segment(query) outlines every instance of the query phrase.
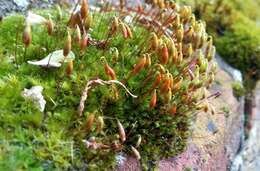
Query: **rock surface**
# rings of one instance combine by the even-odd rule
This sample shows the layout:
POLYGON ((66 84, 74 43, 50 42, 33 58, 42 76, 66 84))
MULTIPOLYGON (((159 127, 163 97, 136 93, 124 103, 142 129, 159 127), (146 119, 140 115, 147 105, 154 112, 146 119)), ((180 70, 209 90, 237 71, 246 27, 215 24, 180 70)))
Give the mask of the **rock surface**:
POLYGON ((218 63, 220 68, 225 71, 236 81, 242 82, 243 81, 242 74, 240 71, 234 68, 228 64, 217 54, 215 58, 217 62, 218 63))
POLYGON ((48 7, 53 4, 54 0, 0 0, 0 16, 4 16, 8 14, 9 13, 18 12, 22 12, 27 10, 31 8, 39 8, 48 7))
POLYGON ((259 144, 260 136, 260 82, 258 82, 258 83, 255 90, 255 100, 256 102, 254 110, 253 108, 254 113, 252 123, 252 128, 249 133, 249 137, 246 141, 244 146, 234 161, 231 171, 259 171, 260 169, 260 142, 259 144))

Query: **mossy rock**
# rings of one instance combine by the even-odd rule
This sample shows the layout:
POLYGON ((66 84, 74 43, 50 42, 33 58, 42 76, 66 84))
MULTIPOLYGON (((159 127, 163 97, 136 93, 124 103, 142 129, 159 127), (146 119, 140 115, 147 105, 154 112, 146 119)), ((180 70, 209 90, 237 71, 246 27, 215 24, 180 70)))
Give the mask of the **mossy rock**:
MULTIPOLYGON (((211 38, 206 34, 202 21, 196 21, 188 7, 180 7, 180 11, 171 6, 155 5, 153 10, 158 13, 157 20, 161 23, 171 17, 167 11, 172 11, 177 16, 166 31, 152 21, 147 25, 148 19, 142 16, 140 9, 123 9, 113 8, 109 5, 103 6, 101 12, 89 12, 83 22, 74 18, 69 22, 70 28, 66 29, 70 16, 64 9, 62 18, 58 9, 43 10, 35 12, 47 18, 47 23, 36 25, 26 25, 24 19, 20 14, 4 18, 0 26, 0 97, 0 138, 8 143, 0 143, 1 152, 6 156, 0 164, 0 170, 6 168, 5 160, 10 163, 9 159, 12 155, 17 164, 13 165, 14 169, 28 170, 36 168, 40 170, 68 170, 72 169, 109 170, 116 166, 116 155, 123 154, 133 155, 138 158, 139 151, 145 169, 149 160, 158 160, 176 155, 184 150, 191 131, 190 126, 195 118, 195 113, 201 110, 209 110, 209 104, 205 95, 205 88, 210 86, 214 80, 215 66, 211 61, 214 51, 211 38), (73 62, 65 63, 59 68, 50 68, 31 65, 25 61, 32 60, 39 60, 56 50, 68 48, 68 45, 70 34, 72 38, 72 50, 75 54, 76 58, 73 62), (24 88, 30 88, 36 85, 44 86, 43 95, 47 102, 44 112, 40 112, 31 100, 26 100, 20 95, 24 88), (33 36, 29 46, 24 46, 22 36, 24 27, 31 27, 32 31, 26 36, 33 36), (85 36, 88 32, 88 46, 84 49, 78 43, 78 36, 85 36), (49 26, 48 13, 55 25, 49 34, 49 26), (88 82, 94 80, 98 81, 91 89, 85 88, 88 82), (192 36, 186 36, 188 26, 193 26, 192 36), (125 22, 126 18, 135 14, 132 23, 125 22), (84 92, 88 91, 88 97, 84 102, 84 92), (140 146, 136 145, 140 136, 142 140, 140 146), (20 154, 20 149, 24 149, 29 152, 20 154), (20 161, 21 155, 25 162, 21 166, 20 161), (74 27, 75 23, 79 25, 79 31, 74 27), (133 152, 131 146, 135 147, 138 151, 133 152), (83 101, 84 108, 78 106, 83 101), (135 99, 129 92, 138 96, 135 99), (10 150, 5 150, 10 143, 10 150), (174 32, 169 34, 169 30, 174 32), (112 79, 117 79, 116 83, 112 79), (99 85, 101 80, 103 85, 99 85), (123 128, 119 127, 119 122, 123 128)), ((72 18, 79 15, 78 11, 72 18)), ((83 41, 82 37, 79 42, 83 41)))

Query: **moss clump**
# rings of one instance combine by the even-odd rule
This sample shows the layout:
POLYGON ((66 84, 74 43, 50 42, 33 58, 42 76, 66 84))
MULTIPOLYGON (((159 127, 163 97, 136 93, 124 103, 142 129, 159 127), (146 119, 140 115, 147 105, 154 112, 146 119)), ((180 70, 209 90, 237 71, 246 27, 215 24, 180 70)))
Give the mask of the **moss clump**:
POLYGON ((29 147, 22 143, 18 141, 14 142, 16 141, 10 142, 2 141, 0 145, 0 155, 1 153, 0 160, 0 169, 3 170, 12 170, 10 171, 17 170, 34 170, 39 171, 43 170, 43 169, 39 161, 34 157, 33 150, 29 147))
POLYGON ((231 31, 224 33, 224 35, 216 40, 219 52, 230 64, 237 68, 241 70, 243 74, 248 76, 255 80, 259 79, 260 71, 260 52, 259 48, 260 42, 260 36, 258 36, 260 33, 260 29, 256 27, 255 23, 247 19, 246 17, 241 16, 235 21, 240 21, 231 27, 231 31))
POLYGON ((237 81, 235 82, 233 82, 232 85, 233 93, 237 98, 241 97, 245 95, 245 90, 242 83, 237 81))
POLYGON ((217 0, 212 2, 204 1, 197 3, 194 1, 188 3, 195 5, 195 14, 207 22, 208 30, 214 37, 216 43, 216 47, 218 52, 228 63, 237 68, 243 73, 245 81, 245 86, 248 91, 254 89, 255 82, 259 79, 260 71, 260 52, 259 48, 260 42, 260 30, 258 25, 257 27, 257 22, 260 18, 259 7, 260 6, 259 2, 251 0, 242 1, 238 0, 231 1, 223 0, 217 0))
MULTIPOLYGON (((0 26, 0 33, 6 33, 0 36, 1 51, 0 76, 0 138, 8 142, 17 141, 19 144, 13 144, 10 148, 19 151, 21 142, 28 152, 22 156, 29 161, 22 166, 18 164, 16 169, 35 168, 49 170, 59 169, 64 170, 74 169, 107 170, 114 168, 117 162, 115 156, 119 153, 129 154, 141 159, 142 164, 146 169, 148 161, 171 157, 183 151, 190 133, 189 126, 195 118, 193 114, 200 110, 208 110, 210 106, 204 93, 205 87, 210 86, 214 79, 215 66, 211 61, 214 54, 214 48, 211 37, 206 34, 204 24, 193 17, 189 7, 185 6, 175 10, 173 3, 170 7, 165 4, 154 4, 155 21, 168 25, 163 27, 148 20, 139 9, 117 9, 108 4, 101 7, 101 12, 90 12, 84 8, 72 15, 64 13, 63 18, 59 15, 59 11, 53 10, 39 11, 46 19, 50 13, 50 19, 42 25, 32 25, 25 23, 23 17, 18 15, 5 18, 0 26), (61 68, 40 67, 28 64, 26 60, 38 60, 58 49, 63 49, 63 55, 72 50, 77 58, 69 63, 63 62, 61 68), (26 100, 20 95, 24 88, 30 88, 36 85, 44 86, 43 96, 47 102, 43 113, 39 111, 31 100, 26 100), (32 41, 21 39, 24 27, 31 27, 32 33, 26 29, 26 38, 32 37, 32 41), (128 23, 123 20, 132 15, 136 17, 128 23)), ((15 160, 19 162, 20 157, 16 156, 15 160)), ((0 168, 6 166, 1 162, 0 168)))

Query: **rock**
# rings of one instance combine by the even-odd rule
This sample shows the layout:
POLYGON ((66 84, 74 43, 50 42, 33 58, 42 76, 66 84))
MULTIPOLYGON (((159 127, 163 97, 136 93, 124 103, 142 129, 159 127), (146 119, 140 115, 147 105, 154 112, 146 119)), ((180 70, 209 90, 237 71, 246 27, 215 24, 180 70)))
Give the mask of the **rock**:
POLYGON ((127 158, 123 155, 125 154, 120 154, 122 153, 116 155, 116 162, 118 166, 120 166, 124 165, 125 162, 127 158))
POLYGON ((236 81, 242 82, 243 78, 242 77, 242 73, 238 70, 234 68, 228 64, 217 54, 215 58, 222 70, 223 69, 225 71, 236 81))
POLYGON ((17 12, 22 12, 26 11, 31 8, 43 8, 50 7, 54 2, 54 0, 0 0, 0 16, 4 16, 10 13, 17 12))
POLYGON ((218 129, 214 123, 213 121, 209 121, 207 127, 208 131, 212 132, 213 134, 217 133, 218 129))
POLYGON ((3 16, 8 13, 15 11, 16 6, 12 1, 0 0, 0 16, 3 16))
POLYGON ((13 0, 15 4, 19 7, 24 9, 28 7, 29 3, 27 0, 13 0))
POLYGON ((253 108, 255 114, 252 119, 252 128, 249 133, 249 137, 244 144, 244 145, 240 152, 235 159, 232 166, 231 171, 259 171, 260 169, 260 162, 259 164, 260 158, 260 145, 259 141, 260 137, 260 82, 258 82, 258 83, 255 90, 255 98, 256 104, 254 110, 253 108))

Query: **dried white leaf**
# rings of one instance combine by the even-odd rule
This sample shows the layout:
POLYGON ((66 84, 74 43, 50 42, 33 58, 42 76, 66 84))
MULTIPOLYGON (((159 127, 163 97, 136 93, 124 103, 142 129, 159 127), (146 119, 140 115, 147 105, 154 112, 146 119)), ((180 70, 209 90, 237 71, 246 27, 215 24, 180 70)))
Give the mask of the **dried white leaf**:
POLYGON ((64 61, 65 62, 69 62, 67 61, 73 60, 75 59, 75 55, 71 50, 70 52, 66 58, 63 55, 63 50, 59 50, 55 51, 51 53, 43 59, 39 61, 28 61, 29 64, 45 67, 60 67, 62 62, 64 61))
POLYGON ((22 91, 21 95, 26 99, 28 99, 32 100, 40 111, 43 112, 45 108, 46 102, 42 94, 43 88, 42 86, 34 86, 29 89, 26 89, 25 87, 24 91, 22 91))
POLYGON ((35 14, 29 11, 27 16, 26 19, 26 23, 32 25, 43 24, 47 22, 47 21, 48 20, 43 17, 37 14, 35 14))

